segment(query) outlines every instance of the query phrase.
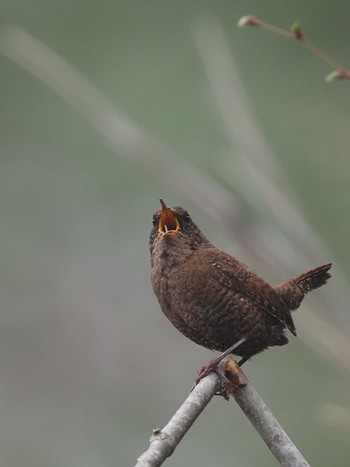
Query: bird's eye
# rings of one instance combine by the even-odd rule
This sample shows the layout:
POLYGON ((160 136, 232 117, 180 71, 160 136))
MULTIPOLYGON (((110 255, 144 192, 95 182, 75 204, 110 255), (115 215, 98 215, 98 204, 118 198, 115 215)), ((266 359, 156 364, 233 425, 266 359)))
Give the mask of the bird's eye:
POLYGON ((191 218, 187 213, 184 217, 184 220, 185 224, 189 225, 190 223, 191 225, 191 218))
POLYGON ((156 216, 153 216, 152 223, 152 224, 155 228, 158 224, 158 221, 156 216))

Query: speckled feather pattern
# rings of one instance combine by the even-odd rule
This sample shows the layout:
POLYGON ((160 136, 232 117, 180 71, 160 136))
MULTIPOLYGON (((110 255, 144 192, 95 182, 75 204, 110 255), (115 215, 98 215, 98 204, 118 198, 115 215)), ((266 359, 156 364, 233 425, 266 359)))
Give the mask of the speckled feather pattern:
POLYGON ((224 351, 241 338, 246 337, 247 341, 236 349, 236 354, 248 358, 271 346, 288 344, 288 339, 285 335, 286 329, 296 335, 291 311, 298 307, 307 292, 324 284, 330 275, 327 271, 331 265, 325 265, 298 276, 274 288, 262 278, 248 269, 245 265, 232 256, 213 246, 204 236, 183 208, 175 207, 170 209, 180 223, 180 230, 174 234, 167 235, 157 232, 161 211, 155 212, 150 239, 153 289, 163 312, 177 329, 187 337, 198 344, 213 350, 224 351))

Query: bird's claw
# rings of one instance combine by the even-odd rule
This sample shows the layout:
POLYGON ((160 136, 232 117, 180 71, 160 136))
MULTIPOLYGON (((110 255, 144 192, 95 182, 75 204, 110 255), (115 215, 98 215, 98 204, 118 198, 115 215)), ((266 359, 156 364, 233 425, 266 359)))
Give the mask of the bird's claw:
POLYGON ((207 364, 200 368, 200 369, 197 374, 196 378, 192 387, 191 392, 201 380, 207 376, 212 372, 215 372, 218 376, 221 382, 222 387, 218 392, 217 394, 222 395, 221 392, 224 391, 227 386, 230 382, 228 378, 226 376, 224 371, 220 368, 218 363, 217 363, 216 359, 214 359, 207 364))
POLYGON ((225 400, 229 400, 229 396, 232 396, 238 389, 247 384, 241 372, 238 364, 234 358, 230 355, 219 362, 215 359, 211 361, 200 369, 198 373, 191 391, 192 391, 201 380, 212 372, 216 373, 220 379, 221 385, 220 389, 215 394, 218 395, 223 396, 225 400))

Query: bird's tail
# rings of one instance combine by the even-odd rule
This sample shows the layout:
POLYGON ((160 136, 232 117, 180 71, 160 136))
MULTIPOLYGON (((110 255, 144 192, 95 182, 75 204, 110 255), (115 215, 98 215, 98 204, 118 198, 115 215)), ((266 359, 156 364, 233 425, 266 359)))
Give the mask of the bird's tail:
POLYGON ((332 275, 328 272, 332 265, 332 263, 328 263, 310 270, 291 279, 275 287, 275 289, 287 306, 290 311, 296 310, 300 305, 305 295, 309 292, 324 285, 331 276, 332 275))

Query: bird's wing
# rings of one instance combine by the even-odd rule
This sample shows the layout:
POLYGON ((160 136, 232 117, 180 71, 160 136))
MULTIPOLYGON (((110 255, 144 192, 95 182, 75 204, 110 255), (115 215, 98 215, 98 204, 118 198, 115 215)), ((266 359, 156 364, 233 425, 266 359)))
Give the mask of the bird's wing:
POLYGON ((245 265, 241 263, 235 258, 225 253, 220 255, 219 259, 212 261, 207 267, 211 268, 209 274, 227 289, 236 293, 242 296, 252 303, 253 306, 257 306, 271 315, 283 324, 296 336, 296 329, 291 314, 286 305, 271 285, 262 278, 248 269, 245 265))

